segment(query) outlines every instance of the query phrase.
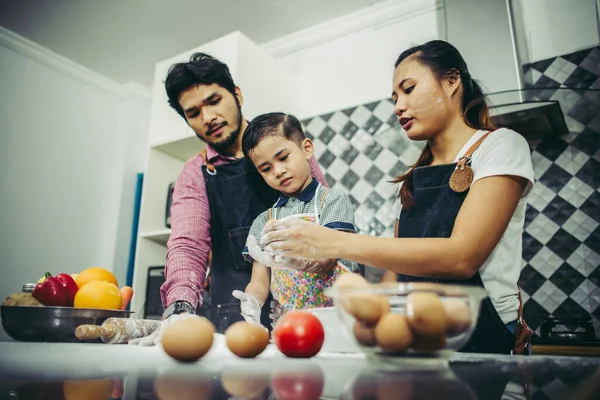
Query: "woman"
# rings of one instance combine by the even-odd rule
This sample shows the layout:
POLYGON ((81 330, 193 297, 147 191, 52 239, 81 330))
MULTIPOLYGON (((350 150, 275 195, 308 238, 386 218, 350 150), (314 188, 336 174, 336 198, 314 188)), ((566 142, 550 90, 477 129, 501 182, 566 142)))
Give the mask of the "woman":
POLYGON ((464 60, 456 48, 446 42, 437 40, 403 51, 395 65, 392 95, 398 120, 411 140, 428 142, 419 159, 409 171, 394 181, 401 183, 396 209, 397 225, 396 238, 380 238, 339 232, 296 221, 274 221, 267 226, 262 243, 269 243, 265 250, 296 258, 319 259, 338 257, 387 270, 384 277, 406 281, 427 281, 485 286, 489 297, 483 303, 476 331, 463 351, 494 353, 509 353, 513 350, 520 303, 518 280, 521 268, 522 236, 527 196, 533 184, 534 176, 528 144, 522 136, 508 129, 496 129, 489 120, 489 110, 480 87, 471 77, 464 60))

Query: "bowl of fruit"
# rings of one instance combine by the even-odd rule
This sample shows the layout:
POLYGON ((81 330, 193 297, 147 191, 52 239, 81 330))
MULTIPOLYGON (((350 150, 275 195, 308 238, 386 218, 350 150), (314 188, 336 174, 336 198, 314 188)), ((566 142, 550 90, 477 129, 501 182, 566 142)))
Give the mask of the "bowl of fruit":
POLYGON ((333 299, 337 315, 344 334, 370 359, 380 364, 413 364, 419 367, 438 366, 446 363, 449 357, 468 342, 475 328, 482 301, 487 295, 485 290, 479 287, 428 283, 369 283, 356 274, 344 274, 333 287, 326 289, 325 293, 333 299))
MULTIPOLYGON (((133 294, 131 288, 127 286, 120 288, 114 275, 104 268, 92 267, 74 275, 64 274, 52 275, 48 272, 34 284, 26 284, 21 292, 10 295, 2 303, 0 310, 4 332, 14 340, 32 342, 75 342, 79 341, 74 332, 81 325, 100 325, 109 318, 128 318, 133 313, 126 308, 133 294)), ((91 341, 101 342, 100 337, 91 341)))

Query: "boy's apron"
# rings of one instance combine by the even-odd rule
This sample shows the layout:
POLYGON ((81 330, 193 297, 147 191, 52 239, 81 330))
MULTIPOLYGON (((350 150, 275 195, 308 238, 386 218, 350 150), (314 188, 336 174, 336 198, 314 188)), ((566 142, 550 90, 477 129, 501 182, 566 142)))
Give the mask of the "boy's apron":
MULTIPOLYGON (((344 266, 338 262, 333 271, 326 274, 318 274, 298 271, 290 268, 271 268, 271 293, 273 297, 272 307, 273 311, 273 326, 284 313, 293 310, 332 306, 332 299, 324 294, 325 289, 332 286, 335 281, 341 274, 350 271, 344 266)), ((322 186, 320 183, 315 191, 314 212, 310 213, 291 215, 281 219, 290 219, 299 218, 319 225, 319 203, 322 207, 328 190, 324 190, 321 197, 317 197, 322 186)), ((277 219, 277 208, 273 208, 268 211, 267 219, 277 219)))
MULTIPOLYGON (((218 332, 222 333, 233 323, 243 320, 240 308, 240 301, 231 295, 234 290, 244 291, 251 278, 252 264, 245 260, 242 253, 251 224, 258 215, 268 209, 278 198, 278 192, 268 186, 253 165, 247 159, 243 158, 236 161, 216 166, 208 164, 202 167, 206 185, 211 217, 211 234, 212 250, 211 283, 210 291, 211 303, 210 316, 218 332)), ((269 298, 261 310, 261 323, 268 328, 271 323, 269 317, 269 298)))
MULTIPOLYGON (((457 165, 455 164, 440 165, 416 168, 413 173, 412 192, 414 201, 414 205, 408 209, 403 207, 399 218, 397 236, 401 238, 447 238, 451 235, 457 215, 466 197, 468 190, 461 193, 453 191, 449 186, 449 180, 457 165)), ((510 354, 515 344, 515 336, 507 328, 496 311, 489 297, 483 300, 476 328, 468 343, 459 350, 465 352, 510 354)), ((450 284, 462 284, 485 287, 478 272, 467 280, 458 280, 435 278, 414 277, 400 274, 397 281, 405 282, 430 282, 450 284)), ((475 149, 471 148, 468 154, 469 158, 475 149)))

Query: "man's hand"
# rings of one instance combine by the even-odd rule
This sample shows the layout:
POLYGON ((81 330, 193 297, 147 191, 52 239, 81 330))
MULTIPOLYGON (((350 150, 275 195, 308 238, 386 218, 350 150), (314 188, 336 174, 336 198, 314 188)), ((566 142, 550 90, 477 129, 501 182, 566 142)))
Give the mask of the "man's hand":
POLYGON ((149 346, 153 346, 161 343, 162 337, 165 329, 172 324, 185 319, 192 318, 201 318, 196 315, 188 313, 182 313, 180 314, 174 314, 162 321, 160 327, 155 331, 151 334, 145 337, 133 339, 128 342, 130 345, 149 346))
POLYGON ((240 307, 242 316, 246 321, 251 323, 260 324, 261 307, 258 301, 255 296, 243 292, 239 290, 234 290, 232 293, 233 297, 239 299, 241 303, 240 307))

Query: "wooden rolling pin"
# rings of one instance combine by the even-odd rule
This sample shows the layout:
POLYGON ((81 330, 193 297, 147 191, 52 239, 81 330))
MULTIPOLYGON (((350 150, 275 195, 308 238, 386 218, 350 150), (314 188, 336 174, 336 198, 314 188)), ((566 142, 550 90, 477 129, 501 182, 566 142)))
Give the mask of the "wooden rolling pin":
POLYGON ((99 338, 105 343, 116 344, 127 343, 133 339, 147 336, 157 330, 162 321, 152 320, 135 319, 125 318, 116 318, 112 317, 105 320, 101 326, 95 325, 81 325, 76 328, 75 335, 79 340, 91 340, 99 338))

